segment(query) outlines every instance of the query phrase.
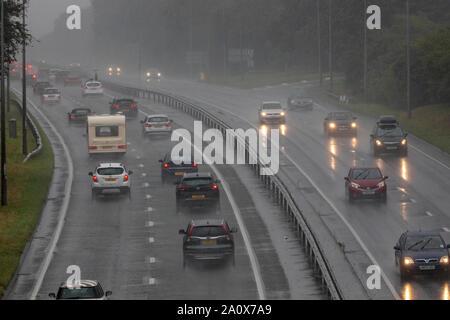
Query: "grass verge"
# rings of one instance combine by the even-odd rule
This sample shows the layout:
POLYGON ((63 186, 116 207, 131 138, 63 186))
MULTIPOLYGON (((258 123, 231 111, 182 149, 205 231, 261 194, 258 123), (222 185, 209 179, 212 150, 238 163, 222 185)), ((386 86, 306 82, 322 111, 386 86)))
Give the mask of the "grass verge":
POLYGON ((409 132, 448 153, 450 153, 450 109, 448 105, 431 105, 419 107, 413 110, 411 119, 408 119, 407 112, 383 105, 377 104, 352 103, 348 104, 339 104, 335 98, 329 96, 327 89, 316 87, 309 89, 309 94, 319 102, 331 104, 350 111, 377 117, 384 114, 390 114, 395 115, 400 122, 402 127, 409 132))
MULTIPOLYGON (((6 147, 7 155, 7 183, 8 205, 0 208, 0 299, 19 265, 22 252, 38 221, 47 196, 53 172, 54 161, 52 148, 48 139, 34 118, 33 120, 38 127, 43 143, 43 147, 40 152, 29 159, 27 163, 23 164, 21 112, 12 104, 10 110, 7 114, 7 126, 9 119, 14 118, 18 120, 17 127, 17 139, 9 138, 7 127, 6 147)), ((29 152, 37 147, 30 130, 27 130, 29 152)))

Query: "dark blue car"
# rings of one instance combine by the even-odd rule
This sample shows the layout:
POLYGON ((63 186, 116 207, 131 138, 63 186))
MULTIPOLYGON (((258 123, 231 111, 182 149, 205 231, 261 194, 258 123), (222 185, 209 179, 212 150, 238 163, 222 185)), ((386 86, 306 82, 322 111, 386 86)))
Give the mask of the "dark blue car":
POLYGON ((194 173, 198 172, 198 166, 193 160, 189 161, 185 161, 181 158, 173 159, 170 152, 165 155, 166 156, 162 159, 158 161, 161 163, 161 174, 162 182, 165 183, 171 180, 174 181, 178 181, 182 178, 185 173, 194 173))
POLYGON ((438 232, 409 231, 402 234, 396 245, 394 246, 395 254, 395 264, 399 269, 402 280, 407 280, 412 274, 438 272, 444 277, 448 277, 449 271, 449 252, 450 244, 446 245, 442 237, 438 232))

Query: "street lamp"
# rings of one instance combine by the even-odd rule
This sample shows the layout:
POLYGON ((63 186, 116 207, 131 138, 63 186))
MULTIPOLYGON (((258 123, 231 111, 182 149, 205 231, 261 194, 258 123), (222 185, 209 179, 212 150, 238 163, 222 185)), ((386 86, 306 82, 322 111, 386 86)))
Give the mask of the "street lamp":
POLYGON ((5 128, 6 130, 5 97, 5 64, 4 51, 5 47, 4 38, 4 29, 5 25, 4 20, 5 16, 4 11, 4 1, 0 0, 1 18, 0 46, 1 72, 1 136, 1 205, 3 206, 7 205, 7 193, 6 170, 6 135, 5 128))
POLYGON ((363 86, 363 90, 364 100, 367 104, 367 92, 368 80, 367 76, 368 70, 368 63, 367 38, 367 27, 366 20, 367 0, 364 0, 364 4, 363 2, 364 8, 363 20, 364 36, 364 57, 363 86))
POLYGON ((407 0, 406 3, 406 48, 406 55, 407 63, 406 61, 407 67, 407 78, 406 82, 407 92, 407 101, 408 119, 411 119, 412 115, 411 109, 410 88, 410 19, 410 15, 409 0, 407 0))
POLYGON ((22 0, 23 8, 22 16, 23 20, 23 44, 22 42, 23 47, 22 52, 23 65, 22 94, 22 132, 22 149, 23 155, 27 155, 27 133, 26 124, 27 106, 27 102, 26 74, 26 35, 25 26, 26 14, 25 16, 26 11, 25 6, 26 8, 26 0, 22 0))
POLYGON ((322 86, 323 82, 322 66, 321 45, 321 30, 320 11, 320 0, 317 0, 317 23, 318 51, 318 69, 320 80, 320 86, 322 86))
POLYGON ((332 40, 332 0, 329 0, 329 67, 330 87, 330 91, 334 90, 333 89, 333 72, 332 45, 333 45, 332 40))

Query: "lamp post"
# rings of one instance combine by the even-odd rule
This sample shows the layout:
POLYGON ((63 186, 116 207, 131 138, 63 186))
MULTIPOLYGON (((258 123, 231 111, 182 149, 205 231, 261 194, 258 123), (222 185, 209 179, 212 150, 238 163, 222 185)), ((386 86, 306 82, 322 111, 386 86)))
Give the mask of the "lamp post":
POLYGON ((23 8, 23 13, 22 11, 23 19, 23 44, 22 42, 23 47, 22 52, 23 68, 22 73, 23 71, 22 88, 22 106, 23 104, 22 111, 22 149, 23 155, 28 155, 27 148, 27 134, 26 123, 27 105, 26 70, 26 42, 25 25, 26 15, 25 17, 26 9, 26 0, 22 0, 23 8))
POLYGON ((321 30, 320 11, 320 0, 316 0, 317 4, 317 27, 318 47, 318 69, 320 80, 320 86, 322 86, 323 82, 322 64, 321 47, 321 30))
POLYGON ((366 16, 367 4, 367 0, 364 0, 364 4, 363 2, 364 8, 363 20, 364 40, 364 60, 363 81, 363 90, 364 100, 367 104, 367 95, 368 77, 367 72, 368 74, 368 59, 367 38, 367 33, 366 16))
POLYGON ((1 74, 1 125, 1 205, 3 206, 7 205, 7 193, 6 170, 6 130, 5 97, 5 64, 4 53, 5 49, 4 36, 4 29, 5 25, 4 20, 5 16, 4 11, 4 1, 0 0, 1 20, 0 44, 1 74))
POLYGON ((332 48, 333 44, 332 37, 332 0, 329 0, 329 67, 330 87, 330 91, 334 90, 333 89, 333 58, 332 56, 333 52, 332 48))
POLYGON ((406 52, 406 58, 407 70, 406 85, 407 105, 408 118, 409 120, 412 116, 411 107, 411 101, 410 94, 411 96, 410 87, 410 15, 409 0, 407 0, 406 3, 406 52))

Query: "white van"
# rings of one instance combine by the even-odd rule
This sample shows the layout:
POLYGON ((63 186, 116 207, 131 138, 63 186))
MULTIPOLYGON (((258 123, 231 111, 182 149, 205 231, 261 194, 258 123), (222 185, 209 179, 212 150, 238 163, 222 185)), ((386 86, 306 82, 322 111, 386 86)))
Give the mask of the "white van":
POLYGON ((118 114, 112 115, 106 114, 104 115, 96 115, 88 116, 87 123, 88 152, 89 154, 104 153, 120 153, 125 154, 127 150, 126 135, 126 119, 124 115, 118 114))

